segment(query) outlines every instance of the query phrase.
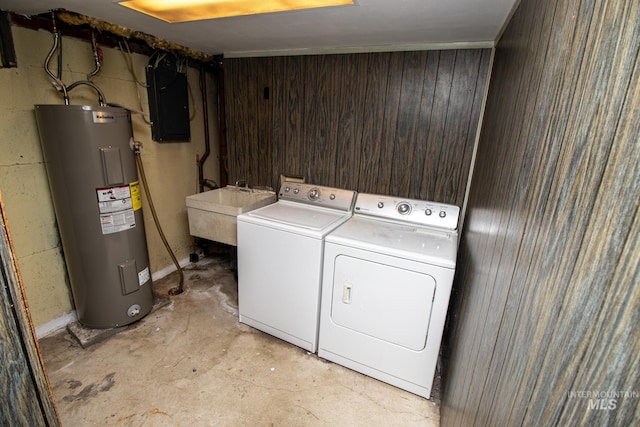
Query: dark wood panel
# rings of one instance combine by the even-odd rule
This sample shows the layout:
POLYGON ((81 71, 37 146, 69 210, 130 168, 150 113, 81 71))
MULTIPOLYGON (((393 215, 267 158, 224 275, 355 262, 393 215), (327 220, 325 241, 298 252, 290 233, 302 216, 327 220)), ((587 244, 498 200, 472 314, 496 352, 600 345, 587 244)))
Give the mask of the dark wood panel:
POLYGON ((378 164, 378 186, 370 191, 376 193, 397 195, 400 196, 409 196, 406 194, 398 194, 392 184, 392 174, 394 166, 403 161, 398 157, 394 157, 395 143, 398 125, 398 113, 400 106, 400 96, 402 84, 402 75, 405 53, 400 53, 394 52, 389 55, 389 67, 384 98, 381 102, 384 106, 384 114, 381 123, 378 125, 382 127, 382 138, 376 143, 380 144, 380 156, 377 160, 378 164))
MULTIPOLYGON (((259 138, 262 133, 260 129, 261 116, 259 106, 261 91, 261 80, 264 60, 260 59, 251 64, 253 75, 243 75, 247 81, 244 88, 245 100, 244 110, 246 119, 243 125, 243 132, 245 136, 242 140, 242 153, 240 157, 248 166, 247 171, 243 174, 237 176, 237 179, 245 179, 248 183, 252 183, 260 178, 259 161, 259 155, 262 143, 259 138)), ((245 65, 249 65, 245 60, 245 65)))
POLYGON ((302 175, 310 182, 360 191, 434 200, 461 205, 464 197, 489 64, 489 50, 463 50, 438 52, 405 52, 289 57, 266 59, 226 59, 225 96, 235 101, 228 102, 229 145, 238 144, 229 163, 230 176, 253 176, 252 183, 277 187, 278 173, 302 175), (253 102, 252 97, 261 94, 271 71, 270 99, 256 108, 238 102, 253 102), (266 163, 271 163, 272 174, 262 173, 266 163), (240 83, 255 87, 237 87, 240 83))
POLYGON ((478 86, 478 81, 482 76, 480 69, 486 69, 487 65, 482 60, 482 51, 476 50, 474 51, 457 51, 456 55, 451 87, 450 102, 447 107, 445 134, 447 138, 444 142, 438 164, 438 176, 435 194, 444 195, 447 200, 455 200, 454 204, 462 205, 467 183, 468 174, 461 170, 457 165, 462 154, 462 163, 470 164, 470 156, 475 142, 477 127, 470 123, 477 123, 479 118, 478 111, 484 95, 485 85, 478 86))
POLYGON ((249 145, 249 129, 241 118, 247 117, 247 121, 251 115, 248 89, 250 85, 249 74, 247 71, 248 61, 244 60, 240 60, 230 65, 229 69, 225 72, 226 85, 230 84, 237 88, 233 95, 230 99, 226 99, 227 104, 226 113, 231 116, 231 120, 227 120, 227 140, 229 157, 228 176, 231 183, 247 176, 239 174, 241 173, 238 160, 247 156, 247 152, 249 145))
POLYGON ((380 187, 380 176, 379 171, 383 136, 387 81, 389 76, 390 54, 367 54, 367 75, 365 80, 367 87, 362 108, 362 154, 358 168, 358 179, 355 186, 362 192, 376 193, 380 187))
POLYGON ((354 189, 357 181, 357 167, 360 161, 362 142, 362 108, 367 88, 367 57, 363 55, 342 55, 337 57, 338 61, 337 69, 342 70, 344 75, 335 75, 337 82, 335 88, 338 95, 334 98, 338 101, 336 106, 337 118, 337 136, 334 145, 336 153, 335 177, 329 181, 331 186, 354 189))
POLYGON ((306 76, 309 89, 306 93, 305 106, 305 135, 316 135, 314 139, 308 138, 303 142, 308 149, 309 155, 304 156, 304 162, 312 164, 305 171, 309 181, 313 182, 319 180, 321 172, 332 176, 335 172, 335 142, 337 138, 337 128, 330 125, 335 119, 335 108, 331 104, 332 98, 331 94, 335 83, 332 80, 335 58, 326 56, 309 57, 306 76))
POLYGON ((522 1, 498 46, 463 238, 447 340, 447 363, 442 411, 442 425, 630 425, 638 421, 640 377, 629 373, 637 371, 640 334, 636 326, 640 317, 638 207, 640 203, 640 74, 640 4, 632 1, 522 1), (595 399, 574 394, 583 391, 608 393, 635 392, 635 396, 616 398, 615 408, 594 409, 595 399))
MULTIPOLYGON (((287 107, 285 95, 285 87, 286 83, 282 77, 275 77, 284 75, 285 62, 283 57, 273 58, 273 70, 271 78, 271 90, 272 120, 271 129, 272 135, 273 163, 272 168, 274 172, 271 182, 258 182, 255 184, 268 185, 273 187, 278 192, 279 174, 300 174, 301 171, 290 170, 288 165, 285 167, 287 159, 286 154, 287 147, 286 140, 287 126, 283 119, 286 115, 287 107)), ((234 61, 226 61, 225 66, 232 66, 234 61)))
MULTIPOLYGON (((487 103, 487 112, 501 111, 493 114, 491 122, 485 122, 479 147, 467 219, 473 230, 467 228, 461 251, 459 275, 453 296, 460 301, 456 306, 457 315, 466 314, 464 325, 477 325, 457 329, 452 333, 458 346, 464 345, 464 351, 453 349, 449 367, 468 366, 467 375, 448 375, 446 399, 452 403, 443 412, 449 425, 469 425, 487 423, 486 417, 492 406, 496 382, 500 377, 488 376, 487 372, 502 365, 506 348, 496 344, 498 333, 504 333, 504 342, 511 336, 510 322, 502 322, 501 318, 516 310, 524 282, 511 280, 526 224, 526 213, 530 202, 522 196, 529 196, 527 186, 533 179, 537 148, 543 144, 530 145, 518 137, 521 128, 528 125, 522 121, 516 123, 511 117, 530 117, 525 111, 529 105, 518 100, 527 98, 530 86, 534 97, 536 91, 529 78, 532 71, 541 72, 538 67, 515 67, 526 76, 514 78, 513 63, 519 64, 533 52, 524 49, 520 52, 499 45, 492 78, 492 91, 487 103), (481 208, 499 206, 502 202, 504 209, 481 208), (484 392, 492 398, 485 398, 480 406, 484 392)), ((537 21, 517 20, 522 16, 530 16, 531 10, 521 11, 509 27, 517 32, 509 44, 527 46, 530 37, 535 38, 537 21)), ((546 129, 544 123, 539 123, 537 129, 546 129)), ((532 2, 528 6, 541 8, 532 2)))
POLYGON ((399 96, 398 114, 392 162, 391 179, 391 187, 395 190, 396 194, 404 196, 412 193, 412 188, 414 194, 419 192, 419 188, 411 185, 415 177, 420 175, 416 172, 422 167, 423 155, 425 144, 418 144, 418 140, 422 127, 428 128, 429 122, 421 119, 421 101, 424 88, 424 77, 426 66, 427 52, 410 52, 404 56, 404 62, 402 66, 401 84, 399 96))
POLYGON ((439 53, 436 72, 437 72, 430 117, 430 126, 428 130, 428 140, 422 186, 426 189, 427 196, 433 195, 427 199, 436 199, 436 186, 439 179, 438 169, 444 166, 440 164, 442 150, 446 150, 445 144, 447 143, 446 139, 445 131, 447 123, 447 115, 453 76, 453 71, 455 63, 456 51, 443 51, 439 53))
POLYGON ((256 102, 257 120, 256 128, 257 133, 256 144, 252 144, 253 154, 251 165, 256 172, 248 176, 249 182, 252 186, 261 183, 268 183, 262 185, 269 185, 274 176, 273 165, 272 131, 270 126, 272 122, 271 94, 273 62, 272 58, 264 58, 257 62, 256 72, 257 78, 256 102))
MULTIPOLYGON (((420 103, 420 121, 424 124, 417 134, 417 140, 416 151, 414 155, 412 167, 415 172, 412 176, 412 186, 420 189, 420 199, 434 200, 434 193, 429 190, 427 183, 434 179, 433 168, 424 167, 433 163, 433 159, 428 154, 430 146, 428 136, 434 120, 433 111, 438 73, 438 68, 440 53, 439 51, 428 51, 426 54, 420 103)), ((485 77, 488 72, 488 64, 485 63, 485 77)), ((486 81, 486 77, 480 84, 485 87, 486 81)), ((477 130, 478 117, 476 118, 475 122, 477 130)), ((461 159, 461 165, 465 161, 461 159)))
MULTIPOLYGON (((281 167, 289 173, 308 176, 308 166, 305 155, 307 148, 305 142, 309 137, 304 133, 305 119, 303 114, 305 97, 305 82, 306 80, 304 62, 305 58, 299 57, 289 57, 284 59, 283 77, 283 92, 286 108, 284 111, 285 116, 278 118, 283 121, 285 132, 285 138, 284 161, 281 167)), ((277 74, 273 78, 278 79, 277 74)))
MULTIPOLYGON (((479 243, 462 245, 464 251, 474 251, 465 258, 473 260, 473 264, 466 262, 462 265, 465 283, 479 271, 487 272, 467 285, 469 302, 474 308, 471 312, 470 324, 481 325, 481 329, 466 329, 463 341, 468 347, 460 360, 451 361, 452 364, 466 363, 473 371, 460 385, 453 376, 449 389, 456 392, 455 401, 462 401, 470 408, 478 408, 470 420, 467 413, 457 413, 465 417, 454 419, 453 425, 464 423, 489 423, 488 417, 495 411, 494 406, 511 399, 507 394, 496 396, 496 384, 503 376, 488 376, 488 371, 501 369, 513 332, 513 318, 520 310, 520 299, 526 285, 526 278, 512 275, 527 272, 527 264, 532 257, 523 241, 536 238, 532 235, 522 236, 526 233, 537 233, 537 228, 528 214, 539 214, 537 210, 531 211, 530 188, 535 179, 540 153, 545 144, 529 144, 530 139, 543 141, 547 132, 549 116, 531 116, 535 105, 548 103, 545 90, 537 90, 541 75, 545 75, 544 49, 537 52, 543 57, 535 57, 535 48, 520 52, 499 45, 492 79, 495 87, 487 103, 487 111, 498 111, 490 125, 484 127, 479 147, 470 206, 506 206, 502 209, 470 209, 469 222, 484 225, 474 237, 479 243), (543 99, 528 103, 520 101, 535 96, 539 94, 543 99), (539 117, 536 121, 516 120, 512 117, 539 117), (519 137, 529 128, 534 132, 524 139, 519 137), (479 393, 471 384, 482 385, 483 392, 479 393), (523 60, 530 60, 539 59, 532 64, 521 65, 523 60), (520 74, 514 79, 513 63, 520 74), (484 392, 493 398, 482 401, 484 392), (493 141, 503 141, 500 145, 493 141)), ((512 26, 517 32, 510 44, 536 46, 538 37, 548 37, 550 19, 542 13, 535 15, 540 19, 519 21, 518 18, 531 16, 532 10, 525 10, 515 17, 512 26)), ((545 5, 535 5, 531 2, 530 7, 544 9, 545 5)), ((543 164, 553 166, 546 158, 543 164)))

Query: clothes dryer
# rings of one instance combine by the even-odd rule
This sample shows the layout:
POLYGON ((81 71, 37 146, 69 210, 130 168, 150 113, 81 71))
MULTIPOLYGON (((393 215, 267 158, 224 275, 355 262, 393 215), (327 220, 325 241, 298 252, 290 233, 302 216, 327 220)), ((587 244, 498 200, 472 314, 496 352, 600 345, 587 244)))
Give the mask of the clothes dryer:
POLYGON ((325 242, 318 355, 324 358, 424 397, 430 397, 452 285, 456 263, 459 208, 455 206, 424 201, 361 193, 357 197, 353 217, 326 237, 325 242))

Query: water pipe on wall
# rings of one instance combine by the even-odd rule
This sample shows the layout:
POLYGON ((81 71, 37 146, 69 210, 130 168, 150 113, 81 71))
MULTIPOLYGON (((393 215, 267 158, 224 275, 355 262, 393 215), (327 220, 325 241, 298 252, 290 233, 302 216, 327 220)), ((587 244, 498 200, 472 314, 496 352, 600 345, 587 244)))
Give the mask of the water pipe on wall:
POLYGON ((216 79, 217 85, 219 125, 219 156, 220 178, 220 186, 223 187, 228 184, 227 156, 226 123, 225 94, 223 58, 221 57, 217 57, 216 79))
POLYGON ((45 59, 44 66, 45 71, 53 80, 53 84, 56 89, 63 94, 64 105, 69 105, 70 103, 68 92, 81 85, 87 85, 96 91, 99 98, 99 102, 101 106, 107 106, 106 98, 103 93, 97 85, 89 80, 99 72, 101 65, 101 52, 97 46, 94 33, 92 31, 92 45, 96 68, 87 76, 88 80, 75 82, 68 86, 62 81, 62 43, 60 34, 57 28, 55 12, 51 12, 52 26, 52 30, 54 41, 53 45, 45 59), (58 65, 57 76, 50 69, 50 61, 57 50, 58 52, 58 65))
POLYGON ((98 47, 94 31, 91 31, 91 38, 92 50, 95 64, 95 68, 92 72, 87 75, 87 81, 91 81, 92 78, 99 72, 101 68, 102 54, 102 50, 98 47))
POLYGON ((49 64, 52 57, 56 50, 61 49, 60 33, 58 31, 54 12, 51 12, 52 23, 53 45, 46 58, 44 64, 44 68, 48 75, 53 79, 53 83, 57 90, 62 91, 65 105, 69 105, 69 99, 66 86, 64 84, 61 79, 61 50, 58 54, 58 74, 57 76, 52 73, 49 68, 49 64))
POLYGON ((203 115, 205 151, 198 161, 198 174, 199 192, 204 192, 205 182, 203 169, 204 163, 210 155, 210 137, 209 130, 208 109, 207 92, 206 73, 205 64, 202 64, 200 68, 201 87, 201 91, 203 115))

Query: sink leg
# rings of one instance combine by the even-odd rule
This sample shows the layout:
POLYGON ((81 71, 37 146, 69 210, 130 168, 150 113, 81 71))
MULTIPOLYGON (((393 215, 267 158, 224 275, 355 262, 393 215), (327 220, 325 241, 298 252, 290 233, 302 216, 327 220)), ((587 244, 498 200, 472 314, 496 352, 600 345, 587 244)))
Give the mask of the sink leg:
POLYGON ((237 247, 232 245, 231 250, 231 255, 230 253, 231 259, 231 270, 232 268, 234 274, 234 278, 237 283, 238 277, 238 273, 237 252, 237 247))

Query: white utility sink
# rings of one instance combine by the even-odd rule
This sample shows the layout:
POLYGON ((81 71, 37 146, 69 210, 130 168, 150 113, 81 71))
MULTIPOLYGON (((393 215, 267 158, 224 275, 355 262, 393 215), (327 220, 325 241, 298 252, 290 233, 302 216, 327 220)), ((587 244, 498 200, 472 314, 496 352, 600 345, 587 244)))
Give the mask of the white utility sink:
POLYGON ((267 205, 276 202, 276 192, 265 190, 248 189, 241 187, 227 186, 221 188, 185 197, 186 201, 190 234, 194 236, 231 245, 237 246, 237 216, 241 214, 267 205))

